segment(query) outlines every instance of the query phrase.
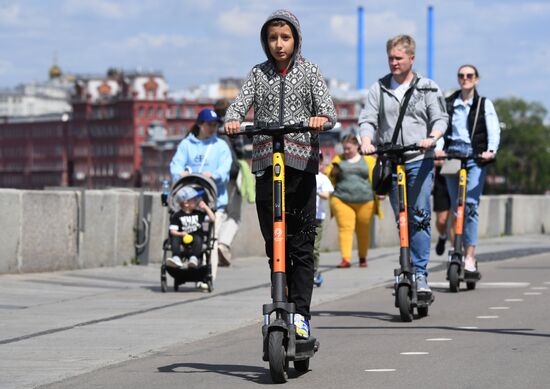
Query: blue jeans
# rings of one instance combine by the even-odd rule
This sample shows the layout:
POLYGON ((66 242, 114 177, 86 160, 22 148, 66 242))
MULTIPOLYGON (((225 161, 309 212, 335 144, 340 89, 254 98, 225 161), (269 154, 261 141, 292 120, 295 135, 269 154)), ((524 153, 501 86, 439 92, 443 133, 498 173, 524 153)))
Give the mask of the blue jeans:
MULTIPOLYGON (((410 251, 413 265, 416 269, 417 274, 422 274, 427 275, 427 267, 430 255, 431 235, 431 209, 430 200, 434 174, 434 165, 432 159, 425 159, 405 164, 407 187, 407 195, 410 251)), ((399 218, 397 191, 397 177, 394 170, 392 188, 390 192, 390 200, 397 223, 399 218)))
MULTIPOLYGON (((465 247, 470 246, 476 246, 478 238, 478 228, 479 216, 478 209, 484 184, 486 171, 485 167, 477 164, 472 158, 467 161, 467 179, 465 213, 464 227, 463 232, 463 243, 465 247)), ((457 211, 458 176, 445 176, 451 202, 455 216, 457 211)), ((451 145, 448 150, 450 152, 463 154, 467 155, 472 153, 471 145, 462 144, 451 145)))

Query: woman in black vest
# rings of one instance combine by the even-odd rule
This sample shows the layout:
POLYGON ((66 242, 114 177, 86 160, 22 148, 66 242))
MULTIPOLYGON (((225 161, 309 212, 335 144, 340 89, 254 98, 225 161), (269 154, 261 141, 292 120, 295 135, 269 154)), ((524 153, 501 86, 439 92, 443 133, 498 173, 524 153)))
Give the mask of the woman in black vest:
MULTIPOLYGON (((465 271, 477 272, 477 264, 475 258, 475 247, 477 243, 478 227, 478 208, 483 188, 485 176, 485 165, 494 160, 500 140, 500 127, 498 118, 492 102, 487 98, 479 96, 476 87, 479 81, 479 74, 476 67, 470 64, 461 66, 458 70, 458 82, 460 86, 459 90, 447 98, 447 109, 449 116, 449 126, 445 136, 445 150, 452 153, 459 153, 465 155, 472 155, 481 157, 480 163, 471 158, 466 165, 468 170, 465 217, 465 222, 463 236, 465 251, 465 271)), ((458 177, 455 175, 446 177, 451 203, 456 214, 456 201, 458 186, 458 177)))

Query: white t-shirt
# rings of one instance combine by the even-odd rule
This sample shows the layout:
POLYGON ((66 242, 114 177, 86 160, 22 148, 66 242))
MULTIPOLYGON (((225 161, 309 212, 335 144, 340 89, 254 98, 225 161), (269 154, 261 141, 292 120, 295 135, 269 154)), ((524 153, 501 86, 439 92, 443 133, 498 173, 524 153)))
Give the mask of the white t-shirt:
POLYGON ((405 93, 409 87, 410 86, 410 82, 406 82, 402 84, 397 83, 393 77, 391 77, 390 85, 390 89, 393 90, 394 93, 400 102, 402 102, 405 93))
POLYGON ((316 220, 324 220, 326 216, 326 206, 327 200, 319 198, 319 194, 322 192, 327 192, 331 193, 335 190, 329 178, 323 173, 319 172, 316 176, 317 191, 316 202, 316 220))

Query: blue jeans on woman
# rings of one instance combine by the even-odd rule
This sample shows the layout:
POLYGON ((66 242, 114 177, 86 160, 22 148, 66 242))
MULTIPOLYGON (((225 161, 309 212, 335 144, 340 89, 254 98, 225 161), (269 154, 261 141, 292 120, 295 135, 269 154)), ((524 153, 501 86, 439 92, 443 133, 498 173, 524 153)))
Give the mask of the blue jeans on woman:
MULTIPOLYGON (((432 159, 425 159, 405 164, 407 187, 408 221, 409 225, 409 240, 410 250, 413 266, 416 267, 416 273, 427 276, 427 267, 430 255, 431 235, 431 206, 430 201, 434 175, 434 165, 432 159)), ((390 200, 397 223, 399 215, 397 192, 397 176, 394 171, 393 178, 392 188, 390 192, 390 200)))
MULTIPOLYGON (((474 159, 467 160, 467 180, 465 210, 465 216, 463 234, 463 243, 465 247, 470 246, 476 246, 478 239, 478 228, 479 216, 478 209, 485 179, 486 170, 484 166, 480 166, 474 159)), ((458 175, 445 177, 455 217, 457 210, 458 175)), ((465 143, 451 144, 446 152, 452 153, 456 153, 464 155, 472 155, 472 150, 471 145, 465 143)))

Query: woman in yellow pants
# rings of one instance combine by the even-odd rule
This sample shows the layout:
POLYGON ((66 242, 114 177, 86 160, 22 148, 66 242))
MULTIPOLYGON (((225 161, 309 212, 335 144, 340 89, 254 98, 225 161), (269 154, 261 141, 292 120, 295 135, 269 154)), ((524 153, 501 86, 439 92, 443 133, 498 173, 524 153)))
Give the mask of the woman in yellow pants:
POLYGON ((335 157, 325 170, 325 174, 330 177, 335 189, 330 198, 330 205, 331 213, 336 219, 338 227, 340 249, 342 260, 338 268, 349 268, 351 264, 353 237, 354 230, 357 236, 359 263, 359 267, 368 267, 367 256, 370 240, 370 230, 372 219, 375 214, 382 218, 381 210, 371 184, 372 170, 374 166, 375 159, 370 156, 362 157, 359 153, 359 143, 356 137, 350 134, 342 140, 343 154, 335 157))

